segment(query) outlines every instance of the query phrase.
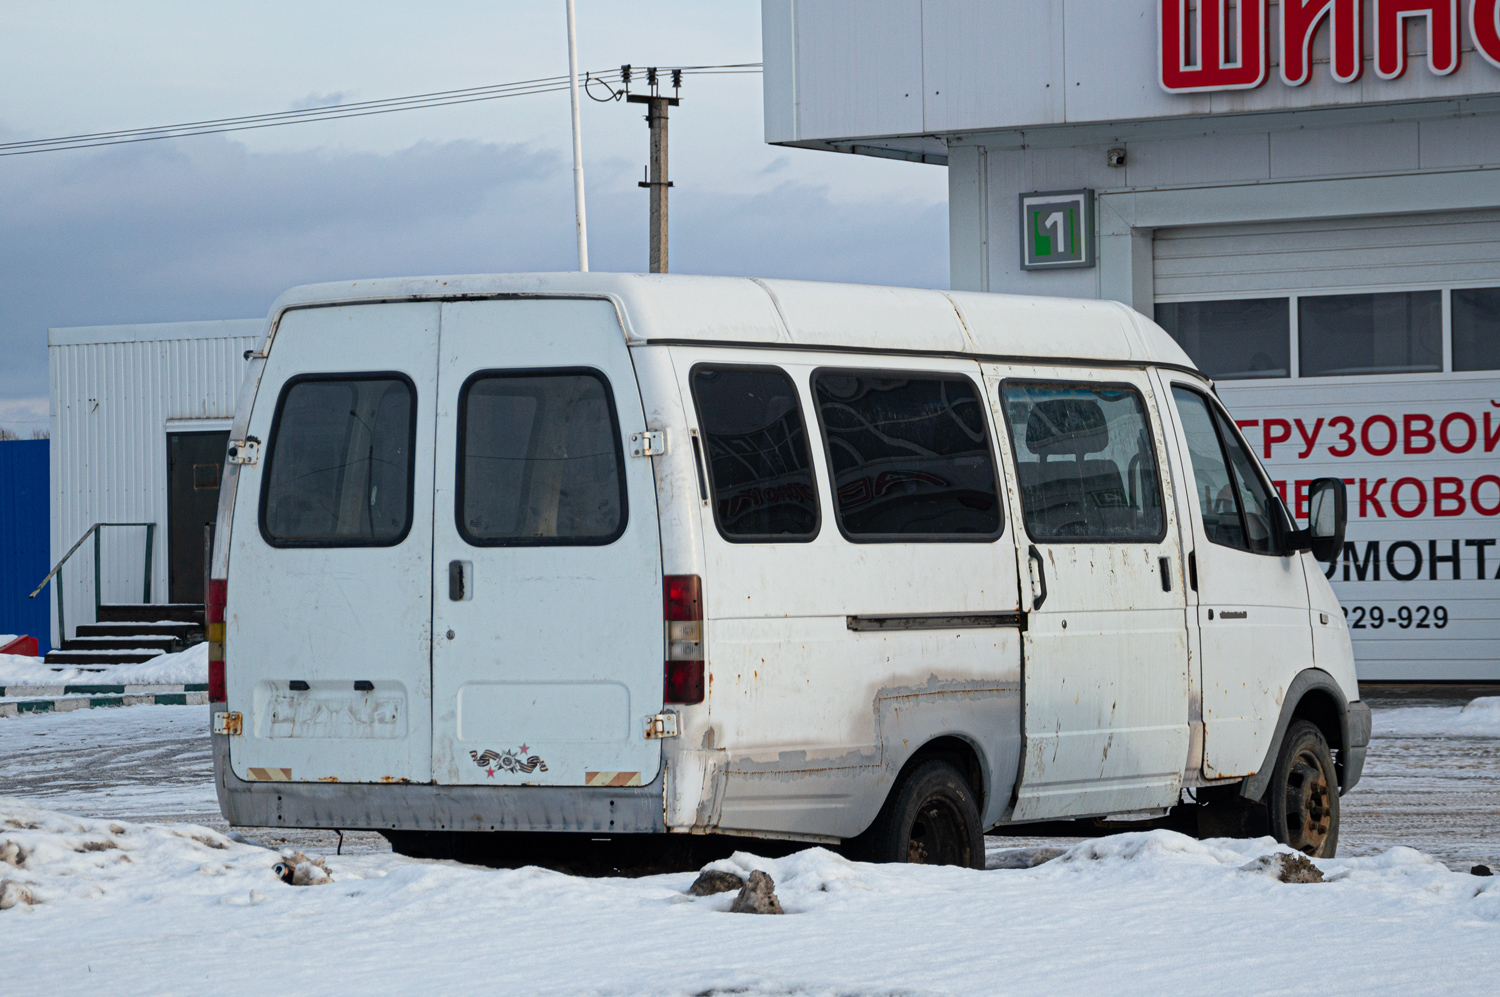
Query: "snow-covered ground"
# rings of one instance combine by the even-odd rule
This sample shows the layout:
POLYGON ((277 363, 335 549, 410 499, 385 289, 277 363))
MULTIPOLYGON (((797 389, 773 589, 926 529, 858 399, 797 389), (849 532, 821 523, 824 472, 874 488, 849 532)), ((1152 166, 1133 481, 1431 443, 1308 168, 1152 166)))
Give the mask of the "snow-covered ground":
POLYGON ((1154 994, 1484 994, 1500 988, 1500 879, 1467 875, 1473 862, 1500 863, 1500 697, 1467 705, 1375 704, 1375 735, 1364 782, 1343 800, 1342 858, 1318 862, 1328 882, 1291 886, 1241 868, 1276 847, 1268 840, 1199 842, 1165 831, 1117 835, 1076 844, 1066 856, 1030 869, 1001 868, 1019 839, 989 838, 989 871, 863 865, 815 848, 773 861, 742 854, 730 863, 771 873, 786 917, 728 914, 732 894, 694 900, 684 894, 692 873, 588 880, 533 868, 507 871, 407 859, 363 840, 356 854, 333 855, 333 835, 248 832, 272 845, 317 841, 333 882, 308 888, 284 885, 271 871, 279 852, 225 838, 210 783, 206 707, 146 706, 0 719, 0 870, 33 901, 0 910, 0 994, 391 994, 461 992, 563 994, 1154 994))
POLYGON ((145 662, 134 664, 114 664, 103 670, 86 671, 82 668, 46 665, 43 658, 17 655, 0 655, 0 687, 17 686, 55 686, 69 684, 202 684, 207 682, 207 643, 200 643, 179 653, 159 655, 145 662))
POLYGON ((494 870, 384 855, 323 856, 332 882, 303 888, 284 884, 272 871, 281 854, 198 827, 79 819, 0 798, 0 876, 13 882, 0 915, 0 976, 5 994, 372 994, 1047 994, 1477 994, 1494 993, 1500 970, 1500 879, 1459 874, 1408 848, 1376 856, 1318 861, 1328 882, 1293 886, 1241 867, 1277 849, 1269 840, 1200 842, 1166 831, 1125 834, 1080 844, 1059 858, 1031 869, 974 870, 858 864, 816 847, 776 861, 740 853, 730 864, 771 873, 785 917, 729 913, 733 893, 697 899, 686 895, 693 873, 589 880, 537 869, 494 870))

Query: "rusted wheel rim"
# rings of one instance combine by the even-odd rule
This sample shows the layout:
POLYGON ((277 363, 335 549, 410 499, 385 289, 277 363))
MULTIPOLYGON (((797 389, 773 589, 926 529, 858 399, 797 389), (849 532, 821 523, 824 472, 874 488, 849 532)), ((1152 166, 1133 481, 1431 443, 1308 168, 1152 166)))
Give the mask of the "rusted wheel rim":
POLYGON ((1332 828, 1332 808, 1330 782, 1317 755, 1308 748, 1297 754, 1292 760, 1287 773, 1286 802, 1287 844, 1309 855, 1317 856, 1321 854, 1332 828))
POLYGON ((918 811, 908 838, 907 862, 918 864, 968 865, 968 846, 963 819, 955 806, 948 800, 934 796, 925 801, 918 811))

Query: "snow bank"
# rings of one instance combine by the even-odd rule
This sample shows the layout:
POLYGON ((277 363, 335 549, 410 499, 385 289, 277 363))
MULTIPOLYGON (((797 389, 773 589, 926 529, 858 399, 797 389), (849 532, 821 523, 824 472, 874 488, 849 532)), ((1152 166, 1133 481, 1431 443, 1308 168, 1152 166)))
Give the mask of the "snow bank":
POLYGON ((0 879, 9 881, 13 906, 0 912, 0 973, 7 994, 299 993, 759 994, 1109 994, 1113 997, 1182 992, 1257 994, 1284 986, 1300 992, 1489 994, 1497 988, 1494 952, 1500 940, 1500 880, 1458 874, 1407 848, 1372 857, 1317 861, 1329 882, 1290 886, 1239 867, 1279 848, 1269 840, 1200 842, 1163 830, 1086 841, 1036 868, 994 871, 857 864, 818 847, 773 860, 742 851, 714 867, 771 874, 787 917, 758 917, 727 913, 733 893, 695 899, 684 893, 697 873, 585 880, 535 868, 495 870, 381 854, 322 856, 331 881, 305 888, 284 884, 274 871, 285 855, 199 827, 84 820, 0 798, 0 879))
POLYGON ((70 684, 203 684, 207 682, 207 656, 208 646, 205 641, 176 654, 163 654, 141 663, 112 665, 104 670, 87 671, 76 667, 57 669, 45 665, 42 658, 0 654, 0 686, 52 686, 70 684))
POLYGON ((1500 697, 1483 697, 1475 699, 1461 707, 1404 707, 1376 710, 1373 715, 1374 736, 1379 737, 1407 737, 1458 736, 1500 738, 1500 697))
MULTIPOLYGON (((712 867, 771 874, 787 917, 757 918, 728 913, 734 893, 696 899, 683 895, 696 873, 628 879, 581 879, 536 869, 496 871, 389 855, 323 856, 332 882, 307 888, 284 885, 273 872, 283 854, 192 827, 81 819, 0 798, 0 855, 14 843, 16 864, 0 863, 0 939, 0 992, 10 995, 203 993, 397 993, 680 994, 733 991, 745 995, 1001 993, 1126 997, 1171 992, 1255 994, 1277 989, 1295 958, 1295 989, 1360 994, 1491 993, 1499 989, 1494 953, 1500 945, 1500 881, 1454 873, 1420 852, 1401 847, 1370 857, 1317 861, 1326 883, 1290 886, 1242 868, 1281 849, 1268 839, 1200 841, 1160 830, 1086 840, 1036 868, 972 870, 867 865, 816 847, 776 860, 743 851, 712 867)), ((135 746, 178 731, 184 750, 195 750, 207 720, 203 707, 138 707, 0 723, 0 754, 14 773, 40 744, 62 749, 119 741, 121 766, 144 764, 135 746)), ((1500 699, 1486 698, 1464 708, 1376 710, 1377 736, 1445 734, 1500 710, 1500 699), (1383 722, 1426 716, 1432 723, 1383 722)), ((117 811, 60 794, 46 804, 108 814, 183 812, 183 808, 131 801, 119 779, 104 779, 117 811)), ((207 782, 190 787, 203 812, 215 808, 207 782)), ((182 787, 152 786, 152 792, 189 792, 182 787)))

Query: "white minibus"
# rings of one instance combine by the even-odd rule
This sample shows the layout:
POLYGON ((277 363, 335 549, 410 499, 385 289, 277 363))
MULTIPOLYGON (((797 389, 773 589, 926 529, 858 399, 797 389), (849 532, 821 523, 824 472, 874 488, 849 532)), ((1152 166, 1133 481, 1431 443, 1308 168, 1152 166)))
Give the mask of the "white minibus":
POLYGON ((210 692, 217 794, 230 825, 375 830, 409 853, 451 854, 454 841, 508 844, 730 835, 830 844, 871 859, 982 866, 986 829, 1080 818, 1139 820, 1187 814, 1201 834, 1267 833, 1313 856, 1336 852, 1340 796, 1359 780, 1371 729, 1359 697, 1345 618, 1318 561, 1343 550, 1345 484, 1321 478, 1307 487, 1308 526, 1298 527, 1206 378, 1158 325, 1118 303, 790 281, 688 276, 563 273, 376 280, 297 287, 276 301, 242 389, 228 452, 210 579, 210 692))

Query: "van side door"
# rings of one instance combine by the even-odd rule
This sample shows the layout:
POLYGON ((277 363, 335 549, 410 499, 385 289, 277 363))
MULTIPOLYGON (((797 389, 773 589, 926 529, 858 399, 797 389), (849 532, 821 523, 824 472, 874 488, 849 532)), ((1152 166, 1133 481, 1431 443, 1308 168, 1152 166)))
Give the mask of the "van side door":
POLYGON ((1295 674, 1314 663, 1303 558, 1283 553, 1283 535, 1289 526, 1269 482, 1222 406, 1197 383, 1163 375, 1172 397, 1174 444, 1186 458, 1179 462, 1190 477, 1193 506, 1183 514, 1191 521, 1191 565, 1197 584, 1195 615, 1201 650, 1202 714, 1204 726, 1203 775, 1210 779, 1253 774, 1260 766, 1270 746, 1284 693, 1295 674))
POLYGON ((500 299, 443 303, 439 354, 433 549, 433 772, 439 784, 593 786, 649 785, 658 776, 661 741, 646 739, 644 718, 662 710, 665 634, 659 533, 651 458, 630 456, 630 437, 647 428, 632 361, 614 304, 591 299, 500 299))
POLYGON ((1156 400, 1145 371, 986 365, 986 376, 1014 474, 1011 495, 1022 564, 1022 588, 1029 604, 1023 666, 1025 749, 1013 819, 1026 820, 1141 810, 1176 804, 1189 743, 1189 670, 1181 548, 1156 400))

